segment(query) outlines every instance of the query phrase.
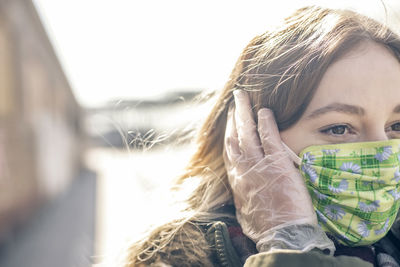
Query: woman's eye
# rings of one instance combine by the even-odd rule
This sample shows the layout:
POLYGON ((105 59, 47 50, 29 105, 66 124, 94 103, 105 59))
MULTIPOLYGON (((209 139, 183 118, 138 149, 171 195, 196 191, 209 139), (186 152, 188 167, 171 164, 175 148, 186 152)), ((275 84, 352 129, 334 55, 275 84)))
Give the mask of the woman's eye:
POLYGON ((391 130, 396 131, 400 131, 400 122, 399 122, 397 123, 396 123, 391 126, 391 130))
MULTIPOLYGON (((334 126, 321 130, 322 133, 332 135, 343 135, 347 132, 349 131, 349 127, 346 125, 338 125, 334 126)), ((400 129, 400 124, 399 126, 399 131, 400 129)))

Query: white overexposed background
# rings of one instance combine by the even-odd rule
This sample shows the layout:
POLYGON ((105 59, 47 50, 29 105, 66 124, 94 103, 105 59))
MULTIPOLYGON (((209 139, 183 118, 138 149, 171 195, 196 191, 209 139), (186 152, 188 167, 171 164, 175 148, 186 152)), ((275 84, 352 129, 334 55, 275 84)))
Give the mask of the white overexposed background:
MULTIPOLYGON (((163 91, 180 88, 219 88, 225 83, 232 68, 241 51, 251 38, 261 33, 285 14, 300 6, 316 3, 322 5, 351 7, 359 11, 372 14, 383 12, 383 7, 380 0, 331 0, 281 0, 277 1, 265 0, 232 1, 224 0, 215 1, 209 0, 198 1, 178 0, 142 0, 34 0, 53 44, 79 101, 85 106, 95 106, 111 99, 126 98, 138 98, 156 95, 163 91)), ((395 6, 399 7, 399 1, 394 0, 384 1, 390 12, 395 6)))

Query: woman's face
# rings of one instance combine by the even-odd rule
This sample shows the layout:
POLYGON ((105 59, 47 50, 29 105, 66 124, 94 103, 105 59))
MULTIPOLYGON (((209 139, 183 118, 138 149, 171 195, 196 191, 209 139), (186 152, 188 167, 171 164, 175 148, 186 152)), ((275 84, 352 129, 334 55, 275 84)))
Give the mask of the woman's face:
POLYGON ((329 67, 306 110, 298 122, 291 127, 280 132, 282 140, 298 155, 305 147, 313 145, 386 140, 400 137, 400 63, 384 46, 370 42, 365 42, 347 54, 329 67))

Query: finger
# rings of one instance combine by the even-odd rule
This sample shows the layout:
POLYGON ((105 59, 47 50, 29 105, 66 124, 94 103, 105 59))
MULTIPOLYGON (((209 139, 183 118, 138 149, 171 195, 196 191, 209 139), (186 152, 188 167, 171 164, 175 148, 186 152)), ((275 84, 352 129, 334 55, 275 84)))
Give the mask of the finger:
POLYGON ((261 108, 258 113, 258 130, 263 150, 266 155, 271 155, 278 152, 284 151, 284 150, 277 125, 272 110, 265 108, 261 108))
POLYGON ((241 150, 244 157, 248 159, 258 159, 263 157, 263 152, 259 136, 258 136, 256 124, 252 116, 252 110, 249 97, 245 91, 239 90, 234 91, 235 105, 236 106, 235 113, 235 120, 239 143, 240 150, 241 150))
POLYGON ((234 109, 235 108, 231 107, 228 112, 227 118, 227 122, 224 141, 224 146, 225 150, 224 154, 226 153, 227 158, 228 162, 225 163, 231 163, 237 161, 237 160, 240 156, 240 151, 238 137, 235 124, 234 117, 234 109))

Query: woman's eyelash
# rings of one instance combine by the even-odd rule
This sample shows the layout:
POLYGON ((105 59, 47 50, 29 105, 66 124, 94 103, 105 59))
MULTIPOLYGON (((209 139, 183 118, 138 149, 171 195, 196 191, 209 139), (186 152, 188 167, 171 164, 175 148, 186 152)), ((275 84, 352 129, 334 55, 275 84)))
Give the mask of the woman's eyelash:
POLYGON ((396 131, 400 131, 400 122, 397 122, 395 123, 390 126, 391 130, 396 131), (395 126, 394 130, 393 127, 393 126, 395 126))
POLYGON ((326 128, 320 130, 321 133, 331 135, 344 135, 344 134, 349 132, 351 129, 352 128, 347 125, 343 124, 338 124, 340 125, 332 125, 326 128))

